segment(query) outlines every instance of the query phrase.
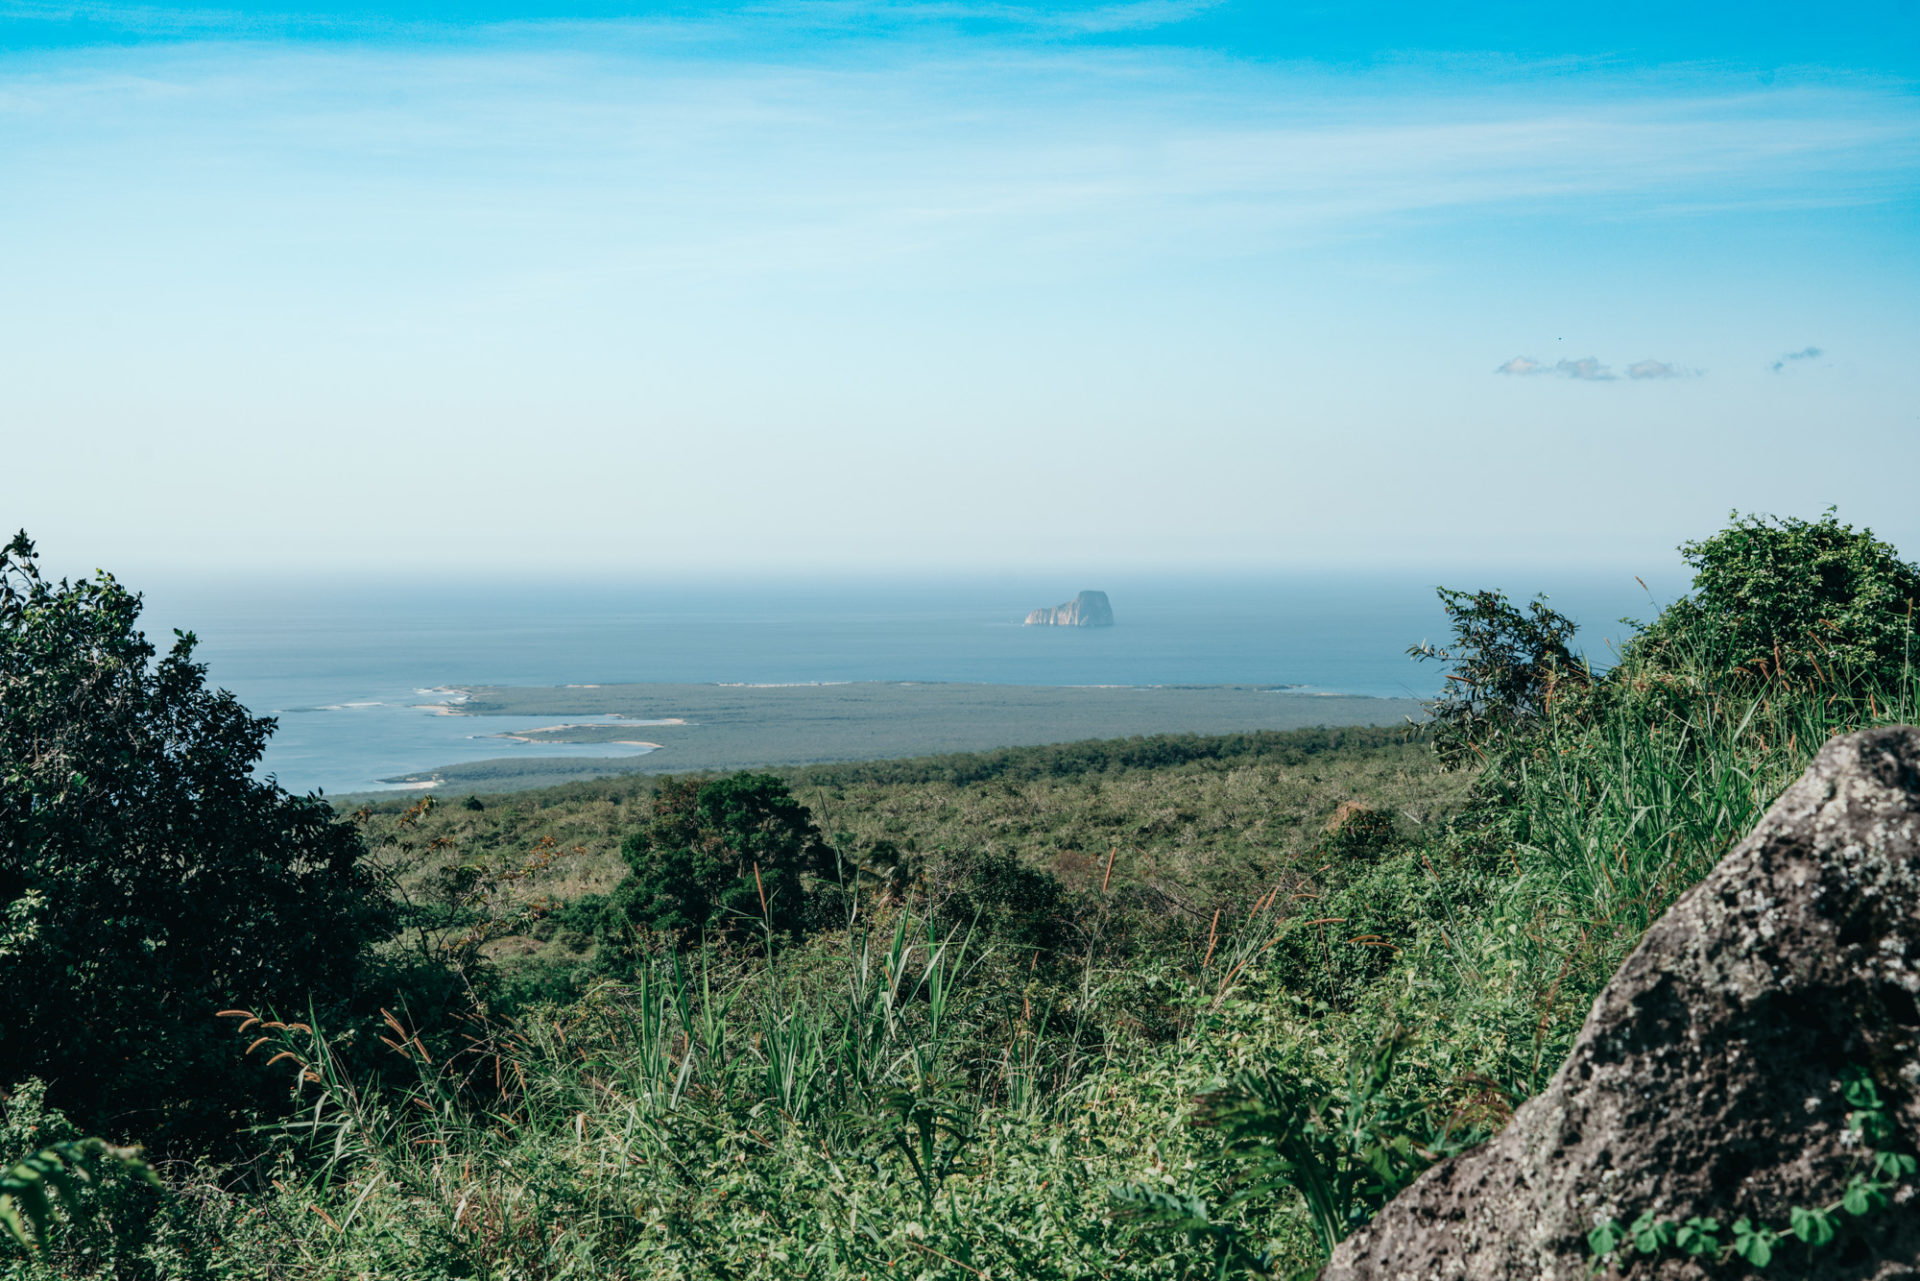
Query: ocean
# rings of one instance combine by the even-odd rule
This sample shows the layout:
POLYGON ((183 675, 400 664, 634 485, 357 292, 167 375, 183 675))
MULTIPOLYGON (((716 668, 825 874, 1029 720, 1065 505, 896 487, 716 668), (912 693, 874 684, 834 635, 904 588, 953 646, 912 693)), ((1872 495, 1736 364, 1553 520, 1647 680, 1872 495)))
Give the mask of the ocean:
MULTIPOLYGON (((504 574, 497 581, 147 581, 144 627, 157 642, 175 628, 194 631, 211 680, 279 724, 260 769, 294 791, 363 792, 398 774, 502 754, 497 734, 537 728, 553 718, 444 716, 431 710, 463 685, 552 685, 657 682, 773 684, 856 681, 967 682, 1050 686, 1267 684, 1382 697, 1430 697, 1441 682, 1438 668, 1408 660, 1407 646, 1448 633, 1429 577, 1348 574, 1072 579, 992 578, 912 581, 541 582, 504 574), (1111 629, 1026 628, 1020 622, 1031 608, 1058 603, 1089 587, 1109 592, 1117 622, 1111 629)), ((1450 586, 1499 586, 1519 598, 1540 591, 1582 624, 1582 643, 1603 666, 1621 616, 1652 617, 1658 607, 1630 574, 1548 574, 1536 571, 1450 574, 1450 586)), ((606 744, 541 744, 515 749, 549 756, 609 756, 626 749, 606 744)))

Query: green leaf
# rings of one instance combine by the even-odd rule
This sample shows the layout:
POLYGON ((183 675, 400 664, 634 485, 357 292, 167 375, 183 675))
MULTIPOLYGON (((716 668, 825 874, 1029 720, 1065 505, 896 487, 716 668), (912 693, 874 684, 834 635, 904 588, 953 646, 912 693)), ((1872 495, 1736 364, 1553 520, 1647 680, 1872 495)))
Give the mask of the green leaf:
POLYGON ((28 1234, 26 1225, 11 1195, 0 1195, 0 1227, 10 1237, 24 1248, 32 1250, 35 1244, 33 1238, 28 1234))
POLYGON ((1674 1238, 1674 1225, 1657 1221, 1652 1211, 1644 1211, 1635 1221, 1629 1231, 1636 1247, 1642 1254, 1653 1254, 1672 1243, 1674 1238))
POLYGON ((1719 1246, 1717 1235, 1720 1228, 1716 1219, 1695 1216, 1689 1219, 1679 1227, 1675 1235, 1675 1242, 1684 1252, 1695 1255, 1717 1253, 1719 1246))
POLYGON ((1825 1210, 1794 1207, 1791 1212, 1790 1220, 1791 1230, 1799 1240, 1813 1246, 1825 1245, 1833 1239, 1835 1231, 1831 1216, 1825 1210))
POLYGON ((159 1187, 159 1181, 136 1148, 114 1146, 96 1138, 56 1143, 24 1158, 0 1174, 0 1230, 30 1250, 36 1249, 36 1238, 44 1238, 56 1211, 48 1190, 55 1190, 71 1209, 77 1202, 77 1184, 91 1181, 90 1169, 102 1163, 112 1163, 159 1187), (33 1231, 26 1230, 30 1221, 33 1231))
POLYGON ((1906 1153, 1883 1152, 1876 1153, 1875 1164, 1880 1173, 1890 1179, 1898 1180, 1914 1173, 1918 1164, 1915 1157, 1906 1153))
POLYGON ((1845 1072, 1842 1083, 1842 1094, 1847 1103, 1855 1109, 1878 1110, 1881 1106, 1875 1083, 1863 1069, 1852 1067, 1845 1072))
POLYGON ((1886 1204, 1886 1196, 1877 1184, 1869 1183, 1859 1176, 1855 1176, 1842 1196, 1841 1206, 1849 1213, 1856 1216, 1863 1216, 1886 1204))
POLYGON ((1733 1248, 1736 1254, 1758 1267, 1764 1267, 1771 1261, 1773 1244, 1778 1234, 1764 1227, 1757 1228, 1748 1217, 1742 1216, 1734 1222, 1732 1229, 1734 1237, 1733 1248))
POLYGON ((1595 1256, 1604 1257, 1611 1254, 1625 1241, 1627 1233, 1625 1227, 1616 1220, 1609 1220, 1594 1227, 1589 1233, 1587 1238, 1590 1250, 1595 1256))

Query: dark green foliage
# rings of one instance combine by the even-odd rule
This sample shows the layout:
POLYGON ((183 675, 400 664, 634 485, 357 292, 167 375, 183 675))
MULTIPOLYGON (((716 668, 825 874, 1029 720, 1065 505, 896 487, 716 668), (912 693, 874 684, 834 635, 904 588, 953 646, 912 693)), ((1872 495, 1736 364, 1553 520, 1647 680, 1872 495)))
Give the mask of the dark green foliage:
POLYGON ((135 627, 141 600, 110 578, 51 583, 38 573, 32 545, 22 533, 0 555, 0 899, 15 920, 7 980, 0 991, 0 1083, 45 1077, 56 1102, 88 1130, 139 1134, 161 1145, 227 1133, 261 1094, 257 1078, 241 1072, 212 1012, 241 1001, 294 1009, 350 990, 365 941, 384 924, 356 835, 318 798, 298 798, 251 775, 274 722, 252 716, 228 693, 207 689, 190 633, 161 656, 135 627))
POLYGON ((132 1172, 159 1187, 159 1182, 135 1147, 119 1147, 94 1137, 53 1143, 27 1156, 0 1173, 0 1228, 20 1246, 37 1252, 56 1219, 56 1206, 63 1201, 70 1213, 77 1206, 80 1189, 94 1180, 96 1170, 113 1165, 132 1172))
POLYGON ((1449 832, 1430 834, 1418 844, 1399 837, 1388 814, 1350 801, 1339 806, 1311 853, 1315 868, 1310 923, 1289 932, 1274 948, 1274 966, 1281 985, 1331 1010, 1352 1010, 1395 964, 1402 949, 1444 930, 1457 913, 1470 913, 1500 878, 1489 864, 1481 834, 1472 826, 1479 816, 1462 817, 1449 832))
POLYGON ((122 1264, 150 1240, 150 1218, 165 1192, 137 1147, 120 1147, 83 1134, 61 1112, 46 1105, 44 1082, 28 1080, 9 1092, 0 1108, 0 1152, 28 1154, 0 1169, 0 1273, 6 1261, 22 1253, 63 1276, 86 1272, 104 1257, 122 1264))
MULTIPOLYGON (((1303 1202, 1324 1255, 1439 1159, 1466 1149, 1486 1136, 1479 1128, 1434 1120, 1429 1096, 1398 1067, 1403 1041, 1391 1032, 1380 1043, 1354 1058, 1341 1085, 1330 1090, 1308 1075, 1279 1069, 1248 1072, 1200 1098, 1192 1123, 1217 1132, 1227 1155, 1241 1163, 1230 1206, 1270 1198, 1278 1188, 1290 1188, 1303 1202)), ((1145 1197, 1135 1188, 1123 1190, 1122 1202, 1190 1232, 1206 1226, 1216 1238, 1215 1249, 1242 1267, 1258 1268, 1262 1258, 1236 1233, 1223 1233, 1202 1201, 1145 1197)))
POLYGON ((1723 670, 1756 676, 1830 680, 1836 675, 1896 679, 1912 651, 1913 602, 1920 597, 1920 568, 1901 559, 1893 547, 1841 522, 1831 509, 1817 521, 1733 514, 1729 527, 1702 541, 1684 544, 1680 551, 1695 571, 1692 596, 1675 603, 1634 642, 1647 661, 1671 667, 1678 651, 1702 653, 1723 670))
POLYGON ((990 782, 1081 778, 1102 773, 1162 769, 1199 762, 1304 764, 1316 757, 1382 747, 1406 740, 1407 728, 1355 726, 1210 735, 1176 734, 1096 740, 938 756, 812 766, 792 772, 796 786, 841 787, 863 784, 938 782, 962 785, 990 782))
POLYGON ((1496 589, 1471 592, 1442 588, 1437 592, 1453 626, 1454 638, 1446 649, 1425 642, 1408 649, 1412 657, 1449 663, 1453 669, 1441 696, 1430 708, 1435 744, 1443 756, 1454 759, 1483 755, 1490 746, 1527 732, 1547 714, 1562 686, 1585 686, 1591 678, 1586 666, 1569 648, 1577 626, 1538 598, 1521 610, 1496 589))
POLYGON ((1321 857, 1345 861, 1374 859, 1389 850, 1395 842, 1394 826, 1390 816, 1363 804, 1349 801, 1342 804, 1328 823, 1319 850, 1321 857))
MULTIPOLYGON (((1274 1252, 1260 1246, 1237 1220, 1218 1215, 1205 1198, 1138 1183, 1124 1183, 1113 1188, 1113 1202, 1125 1217, 1182 1233, 1189 1255, 1212 1264, 1205 1274, 1219 1281, 1231 1276, 1268 1276, 1273 1274, 1274 1252)), ((1290 1274, 1299 1281, 1307 1281, 1318 1269, 1302 1269, 1290 1274)))
POLYGON ((1037 950, 1051 960, 1072 942, 1077 913, 1073 897, 1055 876, 1004 851, 985 850, 936 859, 929 888, 938 920, 944 928, 965 930, 972 928, 1022 957, 1037 950))
POLYGON ((807 809, 792 797, 784 781, 769 775, 743 773, 712 781, 669 781, 655 794, 649 826, 629 836, 621 848, 631 872, 610 897, 609 910, 619 923, 694 940, 708 932, 731 934, 763 924, 773 932, 790 935, 805 933, 809 881, 832 874, 835 861, 807 809))

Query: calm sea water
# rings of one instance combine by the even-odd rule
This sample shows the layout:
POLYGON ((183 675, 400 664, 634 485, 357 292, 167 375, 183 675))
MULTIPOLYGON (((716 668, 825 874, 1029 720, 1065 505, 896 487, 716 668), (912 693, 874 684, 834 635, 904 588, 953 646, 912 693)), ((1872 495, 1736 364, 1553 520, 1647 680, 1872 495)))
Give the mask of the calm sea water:
MULTIPOLYGON (((213 680, 280 724, 262 768, 291 789, 335 793, 375 788, 382 777, 515 751, 543 755, 611 755, 607 745, 506 745, 492 734, 549 723, 550 719, 446 717, 422 709, 465 683, 547 685, 654 681, 762 683, 897 680, 1063 685, 1284 683, 1343 693, 1428 697, 1440 674, 1405 657, 1408 644, 1447 633, 1429 578, 1297 574, 1236 579, 964 580, 933 582, 530 583, 510 578, 484 584, 146 582, 146 629, 157 639, 174 627, 196 631, 213 680), (1109 591, 1118 625, 1102 630, 1024 628, 1019 621, 1034 606, 1055 604, 1085 587, 1109 591)), ((1656 608, 1630 575, 1481 572, 1451 576, 1461 586, 1499 586, 1518 596, 1543 591, 1583 625, 1583 641, 1599 660, 1620 616, 1649 617, 1656 608)))

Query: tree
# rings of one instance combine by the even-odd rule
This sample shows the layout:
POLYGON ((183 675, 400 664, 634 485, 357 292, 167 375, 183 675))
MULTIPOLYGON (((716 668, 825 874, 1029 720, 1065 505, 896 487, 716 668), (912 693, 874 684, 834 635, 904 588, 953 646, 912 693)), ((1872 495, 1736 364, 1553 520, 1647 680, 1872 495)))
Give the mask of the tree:
POLYGON ((1920 570, 1866 529, 1854 530, 1829 509, 1818 521, 1732 514, 1728 527, 1706 539, 1681 545, 1682 556, 1695 570, 1692 595, 1673 604, 1634 643, 1639 656, 1652 662, 1708 659, 1716 668, 1764 677, 1893 678, 1907 662, 1913 642, 1913 605, 1920 596, 1920 570))
POLYGON ((1550 711, 1556 694, 1562 689, 1591 684, 1589 668, 1569 649, 1577 626, 1538 597, 1522 611, 1497 590, 1470 592, 1439 587, 1438 594, 1453 626, 1454 638, 1446 649, 1422 642, 1407 651, 1416 659, 1441 661, 1453 666, 1440 697, 1430 707, 1436 746, 1443 756, 1458 758, 1480 754, 1491 742, 1523 734, 1550 711))
POLYGON ((40 575, 33 543, 22 532, 0 552, 0 905, 9 905, 8 981, 0 987, 0 1083, 46 1078, 51 1100, 89 1130, 141 1134, 162 1146, 228 1134, 277 1085, 240 1062, 214 1011, 239 1003, 295 1014, 350 990, 365 943, 383 925, 383 909, 363 866, 360 838, 317 797, 297 797, 252 774, 275 722, 251 715, 229 692, 209 689, 189 632, 162 656, 136 627, 142 600, 110 576, 53 583, 40 575))
POLYGON ((708 931, 732 933, 764 919, 775 932, 798 934, 804 930, 809 878, 828 876, 835 861, 806 807, 792 797, 783 781, 768 775, 743 773, 715 780, 668 781, 656 796, 649 825, 626 839, 621 850, 632 871, 611 896, 610 909, 619 922, 677 935, 688 942, 708 931))

